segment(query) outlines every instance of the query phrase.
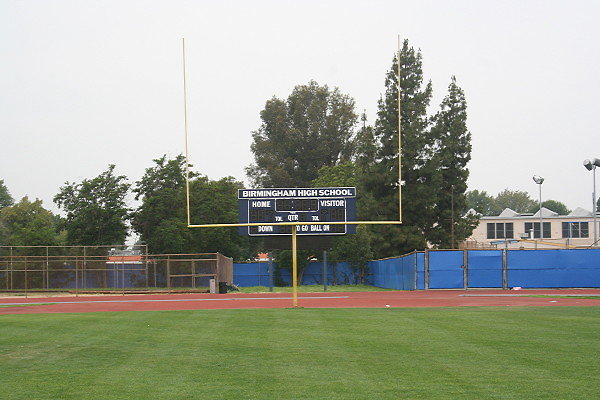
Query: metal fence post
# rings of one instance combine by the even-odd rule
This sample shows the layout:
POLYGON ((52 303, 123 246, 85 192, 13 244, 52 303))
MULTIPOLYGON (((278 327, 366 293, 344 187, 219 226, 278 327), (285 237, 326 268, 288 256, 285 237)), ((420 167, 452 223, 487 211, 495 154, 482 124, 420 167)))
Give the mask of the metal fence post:
POLYGON ((274 273, 273 269, 274 267, 273 260, 273 256, 272 252, 268 252, 268 264, 269 284, 269 291, 273 293, 273 287, 274 283, 273 281, 274 273))
POLYGON ((413 254, 414 256, 414 283, 413 290, 417 290, 418 284, 418 254, 416 250, 415 250, 413 254))
POLYGON ((10 266, 11 270, 10 275, 10 288, 12 291, 14 287, 13 283, 13 272, 14 268, 13 261, 14 263, 13 253, 13 249, 14 248, 10 247, 10 266))
POLYGON ((76 256, 75 259, 75 292, 77 298, 78 296, 78 256, 76 256))
POLYGON ((25 257, 24 260, 25 260, 24 265, 24 280, 25 294, 25 298, 29 297, 28 296, 28 282, 27 263, 27 257, 25 257))
POLYGON ((508 270, 507 259, 507 250, 503 248, 502 253, 502 289, 508 289, 508 278, 507 274, 508 270))
POLYGON ((324 250, 323 253, 323 266, 322 271, 323 281, 323 285, 324 291, 327 291, 327 250, 324 250))

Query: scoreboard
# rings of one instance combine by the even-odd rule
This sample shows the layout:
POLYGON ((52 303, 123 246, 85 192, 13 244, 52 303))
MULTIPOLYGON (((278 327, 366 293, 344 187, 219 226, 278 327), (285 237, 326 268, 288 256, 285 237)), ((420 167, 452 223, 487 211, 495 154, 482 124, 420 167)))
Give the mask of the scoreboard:
POLYGON ((324 224, 306 225, 296 225, 296 234, 301 235, 342 235, 356 232, 356 225, 335 224, 331 225, 324 222, 339 222, 354 221, 356 213, 356 187, 335 187, 331 188, 288 188, 266 189, 239 189, 238 194, 239 223, 264 223, 264 225, 244 227, 239 228, 239 234, 254 236, 291 235, 293 225, 271 225, 277 223, 288 222, 320 222, 324 224))

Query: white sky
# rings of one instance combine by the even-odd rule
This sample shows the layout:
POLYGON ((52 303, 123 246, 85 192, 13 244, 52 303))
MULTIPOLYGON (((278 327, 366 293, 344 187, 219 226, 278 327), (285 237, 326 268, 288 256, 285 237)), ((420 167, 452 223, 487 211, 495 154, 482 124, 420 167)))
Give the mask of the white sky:
POLYGON ((246 181, 244 168, 252 162, 251 132, 260 126, 259 113, 270 96, 287 97, 294 86, 313 79, 355 97, 358 113, 366 109, 371 124, 374 120, 378 98, 384 90, 384 78, 396 48, 397 33, 423 52, 425 77, 434 83, 433 111, 437 110, 453 74, 466 93, 473 148, 468 189, 485 190, 493 196, 505 188, 528 191, 535 200, 539 191, 531 176, 537 174, 544 177, 543 198, 563 201, 569 207, 591 208, 592 174, 581 165, 585 158, 600 157, 600 1, 123 1, 20 1, 0 0, 0 175, 16 200, 26 195, 43 200, 45 208, 58 212, 52 200, 62 184, 98 176, 111 162, 134 183, 154 159, 166 154, 172 157, 184 152, 181 38, 186 37, 190 152, 195 169, 214 179, 230 175, 246 181))

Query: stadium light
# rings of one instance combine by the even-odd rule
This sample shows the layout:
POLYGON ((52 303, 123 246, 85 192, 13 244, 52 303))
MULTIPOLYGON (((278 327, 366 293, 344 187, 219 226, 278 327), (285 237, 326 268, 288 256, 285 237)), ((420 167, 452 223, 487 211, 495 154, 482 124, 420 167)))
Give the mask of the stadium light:
POLYGON ((583 164, 586 169, 593 171, 593 190, 592 194, 593 202, 592 208, 593 220, 593 224, 594 240, 592 246, 596 245, 598 240, 597 233, 597 228, 596 215, 597 211, 596 196, 596 184, 595 173, 596 167, 600 167, 600 159, 596 158, 591 159, 593 160, 588 159, 584 160, 583 164))
POLYGON ((540 240, 543 239, 543 231, 542 210, 542 183, 544 182, 544 178, 538 175, 534 175, 533 178, 534 182, 539 185, 539 204, 540 224, 540 240))

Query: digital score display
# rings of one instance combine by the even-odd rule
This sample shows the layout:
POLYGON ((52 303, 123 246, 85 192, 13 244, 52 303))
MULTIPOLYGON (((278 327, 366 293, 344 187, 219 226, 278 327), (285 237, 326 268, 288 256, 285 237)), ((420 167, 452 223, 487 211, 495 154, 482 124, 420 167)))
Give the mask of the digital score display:
MULTIPOLYGON (((259 226, 240 227, 239 234, 254 236, 285 235, 292 235, 292 226, 270 225, 275 223, 288 222, 339 222, 354 221, 356 213, 356 189, 352 187, 338 187, 334 188, 303 188, 271 189, 240 189, 238 193, 239 223, 265 223, 259 226)), ((341 235, 355 233, 356 225, 334 224, 320 224, 318 225, 297 225, 296 230, 298 235, 341 235)))

